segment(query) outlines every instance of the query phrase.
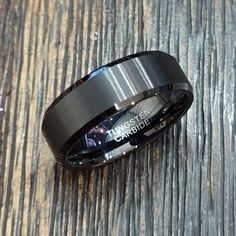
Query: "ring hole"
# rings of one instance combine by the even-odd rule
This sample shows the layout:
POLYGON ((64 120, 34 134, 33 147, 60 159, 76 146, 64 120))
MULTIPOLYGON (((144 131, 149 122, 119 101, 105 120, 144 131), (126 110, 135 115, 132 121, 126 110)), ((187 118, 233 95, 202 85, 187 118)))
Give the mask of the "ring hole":
POLYGON ((161 132, 176 121, 184 112, 188 103, 188 96, 180 91, 172 91, 161 95, 155 93, 155 95, 136 103, 131 102, 131 107, 121 111, 106 119, 102 122, 94 127, 79 140, 75 143, 68 153, 67 160, 72 165, 102 164, 107 161, 113 160, 118 157, 127 153, 144 143, 150 138, 161 132))

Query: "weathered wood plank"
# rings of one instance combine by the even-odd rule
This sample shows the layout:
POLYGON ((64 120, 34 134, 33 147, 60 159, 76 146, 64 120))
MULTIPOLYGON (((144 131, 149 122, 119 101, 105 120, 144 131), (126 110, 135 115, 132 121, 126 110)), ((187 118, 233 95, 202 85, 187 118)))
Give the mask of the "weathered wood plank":
POLYGON ((236 139, 236 58, 236 2, 232 0, 203 0, 199 1, 187 0, 171 1, 157 0, 116 0, 78 0, 42 0, 1 0, 0 5, 0 169, 0 235, 159 235, 235 235, 236 213, 235 209, 236 139), (104 168, 78 173, 72 173, 57 166, 40 130, 43 113, 56 96, 73 82, 99 66, 120 57, 139 51, 157 49, 170 53, 176 57, 194 87, 195 100, 187 115, 174 127, 154 142, 135 152, 128 157, 104 168))

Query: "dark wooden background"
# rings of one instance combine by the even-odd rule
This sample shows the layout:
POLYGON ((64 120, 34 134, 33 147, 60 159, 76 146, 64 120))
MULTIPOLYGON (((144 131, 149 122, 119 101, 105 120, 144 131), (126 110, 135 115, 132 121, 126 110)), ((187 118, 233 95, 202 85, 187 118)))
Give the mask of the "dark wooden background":
POLYGON ((188 235, 235 235, 236 225, 236 122, 236 0, 231 0, 58 0, 0 0, 0 235, 43 235, 121 235, 188 235), (100 169, 85 172, 73 173, 56 166, 52 155, 41 133, 41 125, 43 113, 56 96, 72 83, 99 66, 123 56, 137 51, 157 49, 170 53, 176 57, 194 87, 195 100, 191 108, 182 120, 157 140, 120 161, 100 169))

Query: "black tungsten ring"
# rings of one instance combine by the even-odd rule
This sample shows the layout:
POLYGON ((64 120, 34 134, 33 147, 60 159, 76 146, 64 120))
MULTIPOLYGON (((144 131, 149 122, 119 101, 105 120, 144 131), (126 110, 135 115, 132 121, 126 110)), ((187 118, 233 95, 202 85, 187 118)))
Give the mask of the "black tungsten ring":
POLYGON ((183 116, 191 105, 193 100, 192 87, 174 57, 159 51, 146 51, 122 58, 99 68, 78 81, 61 94, 50 106, 45 113, 42 126, 43 133, 57 161, 68 168, 85 168, 98 166, 115 160, 134 149, 150 141, 165 130, 183 116))

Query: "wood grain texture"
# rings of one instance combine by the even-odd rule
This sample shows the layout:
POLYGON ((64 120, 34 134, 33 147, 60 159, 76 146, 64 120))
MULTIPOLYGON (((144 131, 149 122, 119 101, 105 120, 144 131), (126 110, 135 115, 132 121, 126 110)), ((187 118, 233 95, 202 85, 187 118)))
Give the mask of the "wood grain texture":
POLYGON ((235 235, 236 227, 235 193, 236 185, 236 13, 236 0, 65 0, 0 0, 0 235, 103 235, 148 235, 235 235), (138 51, 158 49, 170 53, 176 57, 194 87, 195 100, 187 115, 177 124, 157 140, 120 161, 100 169, 76 173, 65 170, 55 164, 53 157, 41 133, 41 125, 43 113, 56 96, 72 83, 99 66, 115 59, 138 51))

